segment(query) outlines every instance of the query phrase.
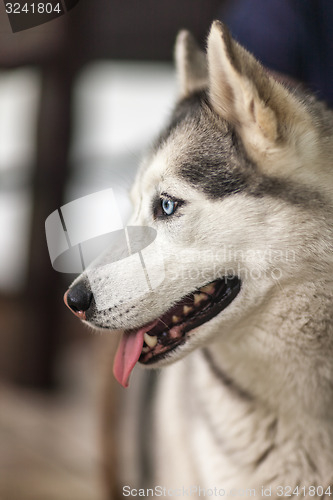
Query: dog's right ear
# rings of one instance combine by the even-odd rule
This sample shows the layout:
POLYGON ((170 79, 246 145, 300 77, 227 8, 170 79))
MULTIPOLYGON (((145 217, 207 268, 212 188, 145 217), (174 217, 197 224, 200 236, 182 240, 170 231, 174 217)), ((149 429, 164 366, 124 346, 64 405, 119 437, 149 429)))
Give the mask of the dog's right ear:
POLYGON ((175 58, 178 76, 180 83, 180 91, 181 97, 187 97, 192 93, 201 90, 207 86, 208 80, 208 72, 206 58, 206 54, 202 51, 200 49, 196 41, 190 32, 183 30, 177 36, 175 51, 175 58))
POLYGON ((230 123, 237 132, 248 154, 263 170, 271 175, 286 175, 289 179, 291 174, 304 179, 304 171, 313 171, 310 178, 318 178, 318 132, 316 122, 305 103, 280 83, 244 48, 232 38, 226 26, 218 21, 214 21, 209 34, 207 51, 209 79, 208 96, 211 107, 222 119, 230 123))
POLYGON ((278 135, 277 107, 274 102, 276 94, 275 85, 258 61, 232 38, 226 26, 218 21, 214 21, 208 39, 208 47, 207 51, 209 72, 209 96, 212 107, 220 116, 234 125, 241 136, 245 145, 253 152, 266 152, 275 145, 278 135))

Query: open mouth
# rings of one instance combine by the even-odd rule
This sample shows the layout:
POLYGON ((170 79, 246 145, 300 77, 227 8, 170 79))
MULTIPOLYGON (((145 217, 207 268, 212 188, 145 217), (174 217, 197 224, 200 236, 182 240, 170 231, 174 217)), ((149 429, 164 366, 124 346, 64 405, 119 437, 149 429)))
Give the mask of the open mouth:
POLYGON ((225 278, 214 281, 187 295, 160 317, 139 329, 125 332, 119 346, 114 365, 114 373, 118 381, 126 387, 130 373, 137 361, 146 365, 152 364, 162 359, 181 344, 185 343, 191 331, 214 317, 226 308, 234 299, 240 291, 241 283, 237 277, 225 278))
POLYGON ((239 292, 240 288, 240 282, 238 278, 216 280, 210 283, 188 295, 178 302, 175 306, 160 317, 157 324, 144 333, 144 342, 142 351, 139 361, 145 364, 150 364, 164 357, 164 355, 186 341, 187 335, 192 329, 196 328, 214 317, 229 305, 239 292))

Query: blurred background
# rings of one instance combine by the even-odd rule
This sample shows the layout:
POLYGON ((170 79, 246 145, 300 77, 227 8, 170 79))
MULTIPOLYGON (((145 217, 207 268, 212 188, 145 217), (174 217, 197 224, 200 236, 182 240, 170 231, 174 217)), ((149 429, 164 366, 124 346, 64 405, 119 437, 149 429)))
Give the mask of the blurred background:
POLYGON ((127 193, 143 152, 157 134, 171 110, 177 94, 177 85, 172 58, 176 33, 183 28, 191 29, 203 45, 209 26, 221 7, 220 0, 117 1, 113 0, 82 0, 67 14, 43 25, 13 34, 2 1, 0 5, 0 274, 0 500, 98 500, 103 498, 100 474, 99 436, 98 431, 101 387, 100 374, 111 337, 92 334, 64 307, 62 296, 74 276, 54 272, 49 259, 45 236, 45 218, 65 203, 108 187, 116 189, 125 220, 130 210, 127 193))
POLYGON ((333 13, 331 0, 174 0, 125 0, 81 0, 67 14, 41 26, 13 33, 5 11, 4 2, 0 3, 0 247, 0 500, 103 500, 100 476, 101 462, 98 439, 102 365, 112 363, 107 354, 111 338, 107 335, 91 334, 65 307, 61 298, 74 276, 57 273, 52 269, 45 240, 45 220, 54 210, 79 197, 110 187, 116 189, 125 221, 130 211, 127 193, 143 152, 158 132, 171 110, 177 94, 177 84, 172 59, 175 36, 181 28, 191 29, 203 47, 212 20, 218 18, 227 21, 234 35, 267 65, 304 81, 329 102, 333 102, 333 37, 331 27, 333 13))

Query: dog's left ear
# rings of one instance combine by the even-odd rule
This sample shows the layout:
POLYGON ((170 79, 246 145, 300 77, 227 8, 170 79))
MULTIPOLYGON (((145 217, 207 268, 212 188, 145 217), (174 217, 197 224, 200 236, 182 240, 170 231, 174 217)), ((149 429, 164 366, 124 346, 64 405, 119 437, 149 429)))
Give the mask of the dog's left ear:
POLYGON ((233 124, 240 134, 246 146, 259 152, 264 151, 276 142, 278 135, 278 123, 276 114, 270 103, 273 91, 272 86, 272 81, 258 61, 232 38, 227 28, 220 21, 214 21, 208 39, 208 47, 207 51, 209 75, 209 97, 212 107, 220 116, 233 124))
POLYGON ((175 48, 175 58, 178 76, 180 84, 180 91, 181 97, 187 97, 192 93, 201 90, 207 86, 208 80, 207 61, 205 53, 200 49, 195 39, 191 33, 185 30, 183 30, 178 34, 175 48))

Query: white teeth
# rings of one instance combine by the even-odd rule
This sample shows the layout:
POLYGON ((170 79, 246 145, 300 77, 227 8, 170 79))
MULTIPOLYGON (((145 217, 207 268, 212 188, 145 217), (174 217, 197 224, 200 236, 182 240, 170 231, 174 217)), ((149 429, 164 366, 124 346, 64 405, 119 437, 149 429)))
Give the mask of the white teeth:
POLYGON ((151 336, 147 334, 149 333, 145 333, 144 336, 144 340, 149 347, 152 348, 156 346, 157 342, 157 336, 151 336))
POLYGON ((191 307, 189 307, 185 305, 183 308, 183 313, 186 315, 192 311, 194 309, 191 307))
POLYGON ((150 350, 149 346, 145 346, 144 348, 143 346, 142 352, 144 353, 148 353, 150 350))
POLYGON ((178 316, 174 315, 172 317, 172 321, 173 323, 177 323, 181 320, 180 319, 178 316))
POLYGON ((213 284, 209 284, 205 286, 200 289, 200 291, 208 294, 213 294, 215 290, 215 288, 213 284))
POLYGON ((205 294, 201 293, 195 293, 194 296, 194 305, 197 305, 204 300, 207 300, 207 296, 205 294))

